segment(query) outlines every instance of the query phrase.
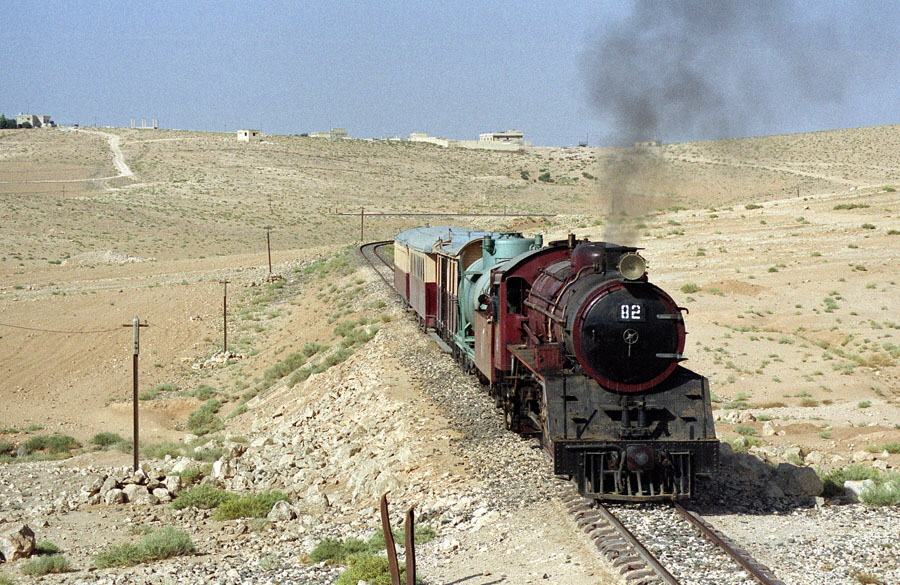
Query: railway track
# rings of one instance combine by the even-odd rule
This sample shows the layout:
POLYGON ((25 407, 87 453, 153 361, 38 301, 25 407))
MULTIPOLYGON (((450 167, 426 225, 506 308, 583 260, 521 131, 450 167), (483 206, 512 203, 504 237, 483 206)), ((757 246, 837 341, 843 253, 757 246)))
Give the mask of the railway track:
MULTIPOLYGON (((631 585, 786 585, 773 577, 770 570, 752 559, 749 554, 715 531, 699 517, 676 502, 648 504, 624 504, 608 505, 580 496, 573 487, 565 503, 579 527, 594 541, 598 549, 631 585)), ((393 263, 382 250, 392 241, 377 241, 361 245, 358 249, 361 256, 373 269, 393 292, 393 263)))
POLYGON ((751 558, 748 553, 730 542, 697 516, 676 502, 632 505, 623 504, 609 505, 589 500, 576 494, 571 496, 567 504, 577 523, 594 541, 598 548, 632 585, 786 585, 781 581, 771 576, 771 571, 751 558))
POLYGON ((363 243, 358 247, 358 251, 363 259, 375 272, 392 292, 394 292, 393 281, 393 263, 384 251, 387 246, 393 244, 392 240, 363 243))

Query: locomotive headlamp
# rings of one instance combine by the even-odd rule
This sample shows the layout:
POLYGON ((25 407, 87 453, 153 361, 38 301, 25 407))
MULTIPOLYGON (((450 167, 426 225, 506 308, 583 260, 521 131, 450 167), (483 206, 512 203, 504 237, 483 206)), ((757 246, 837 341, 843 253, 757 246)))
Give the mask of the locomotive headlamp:
POLYGON ((626 280, 636 280, 642 277, 646 272, 646 261, 637 253, 630 252, 623 255, 618 262, 617 268, 626 280))

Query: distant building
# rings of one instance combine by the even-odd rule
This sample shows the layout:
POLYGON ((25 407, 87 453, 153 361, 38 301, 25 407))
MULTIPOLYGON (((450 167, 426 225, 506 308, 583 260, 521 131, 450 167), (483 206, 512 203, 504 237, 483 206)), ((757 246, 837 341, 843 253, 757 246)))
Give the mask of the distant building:
POLYGON ((149 126, 147 124, 147 120, 142 117, 140 126, 137 125, 136 119, 131 119, 131 129, 158 129, 158 119, 151 119, 151 122, 149 126))
POLYGON ((634 143, 634 148, 641 148, 660 147, 662 146, 661 141, 657 140, 650 140, 648 141, 639 141, 634 143))
POLYGON ((409 142, 420 142, 434 144, 445 148, 449 146, 449 142, 448 139, 441 137, 432 137, 427 135, 429 134, 422 132, 414 132, 409 134, 409 142))
POLYGON ((309 137, 316 138, 325 138, 333 140, 345 139, 349 138, 347 132, 344 128, 332 128, 328 131, 322 132, 313 132, 309 133, 309 137))
POLYGON ((432 137, 422 132, 414 132, 409 135, 409 142, 422 142, 434 144, 442 147, 472 149, 512 151, 519 151, 531 144, 523 140, 523 132, 516 130, 510 130, 506 132, 481 133, 478 140, 451 140, 441 137, 432 137))
POLYGON ((479 141, 486 142, 497 142, 521 145, 523 144, 523 132, 516 130, 509 130, 505 132, 496 132, 479 134, 479 141))
POLYGON ((237 130, 236 135, 238 141, 251 142, 260 142, 261 138, 260 131, 256 129, 243 129, 241 130, 237 130))
POLYGON ((20 128, 27 124, 34 128, 47 127, 54 127, 57 125, 52 121, 50 116, 23 114, 16 115, 16 125, 20 128))

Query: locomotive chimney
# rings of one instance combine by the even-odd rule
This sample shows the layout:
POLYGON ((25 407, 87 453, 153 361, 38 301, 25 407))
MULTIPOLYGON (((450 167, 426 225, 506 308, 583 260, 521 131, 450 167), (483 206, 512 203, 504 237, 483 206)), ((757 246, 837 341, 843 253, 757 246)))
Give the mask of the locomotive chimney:
POLYGON ((576 237, 574 233, 570 233, 569 235, 568 233, 568 248, 571 249, 575 247, 576 241, 576 237))

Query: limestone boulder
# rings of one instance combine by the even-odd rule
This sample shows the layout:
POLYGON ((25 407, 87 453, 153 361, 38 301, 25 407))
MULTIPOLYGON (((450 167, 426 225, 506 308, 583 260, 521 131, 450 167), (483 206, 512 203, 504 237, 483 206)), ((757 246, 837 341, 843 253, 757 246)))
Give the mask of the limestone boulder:
POLYGON ((281 500, 275 503, 271 510, 267 516, 267 519, 273 522, 286 521, 293 520, 298 516, 297 511, 289 502, 281 500))
POLYGON ((28 558, 33 554, 35 546, 35 536, 33 531, 27 524, 21 523, 15 523, 10 525, 0 526, 0 560, 7 562, 28 558))
POLYGON ((808 497, 820 496, 824 490, 824 486, 813 468, 802 466, 797 466, 786 463, 780 463, 775 472, 775 481, 787 496, 808 497))
POLYGON ((846 496, 853 501, 859 501, 860 496, 866 491, 869 490, 874 489, 876 485, 872 478, 859 481, 844 481, 844 491, 846 496))

